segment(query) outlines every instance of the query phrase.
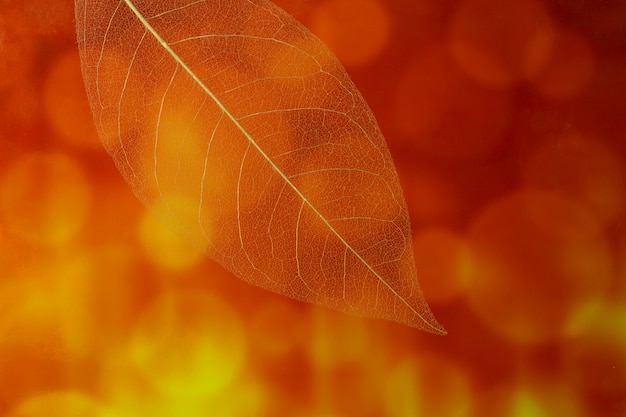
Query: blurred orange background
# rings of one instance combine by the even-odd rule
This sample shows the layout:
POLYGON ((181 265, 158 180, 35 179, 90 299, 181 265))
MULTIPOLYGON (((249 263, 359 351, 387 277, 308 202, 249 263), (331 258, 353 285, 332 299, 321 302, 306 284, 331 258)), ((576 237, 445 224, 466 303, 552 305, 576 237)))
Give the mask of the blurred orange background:
POLYGON ((341 60, 374 111, 396 162, 411 214, 420 283, 431 308, 450 334, 441 338, 390 322, 357 318, 296 302, 244 284, 176 237, 148 213, 131 192, 97 138, 82 83, 74 31, 73 4, 70 0, 3 1, 0 5, 0 415, 15 417, 48 416, 338 416, 445 417, 626 416, 626 145, 626 121, 626 2, 447 0, 281 0, 277 2, 322 38, 341 60))

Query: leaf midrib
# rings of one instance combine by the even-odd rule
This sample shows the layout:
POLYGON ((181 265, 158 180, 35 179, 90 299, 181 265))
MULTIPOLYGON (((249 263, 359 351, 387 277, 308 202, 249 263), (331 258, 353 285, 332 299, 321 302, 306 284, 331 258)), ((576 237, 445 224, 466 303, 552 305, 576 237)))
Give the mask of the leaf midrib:
POLYGON ((237 119, 219 99, 204 83, 186 63, 170 46, 160 35, 137 8, 131 0, 123 0, 126 4, 136 16, 144 27, 150 32, 159 43, 171 56, 192 78, 218 106, 220 109, 242 133, 255 148, 270 165, 275 172, 285 181, 302 200, 324 223, 329 229, 342 243, 355 256, 372 272, 377 279, 381 282, 428 326, 435 330, 437 333, 441 333, 441 329, 434 326, 417 311, 380 276, 373 268, 335 229, 329 222, 302 193, 262 149, 237 119))

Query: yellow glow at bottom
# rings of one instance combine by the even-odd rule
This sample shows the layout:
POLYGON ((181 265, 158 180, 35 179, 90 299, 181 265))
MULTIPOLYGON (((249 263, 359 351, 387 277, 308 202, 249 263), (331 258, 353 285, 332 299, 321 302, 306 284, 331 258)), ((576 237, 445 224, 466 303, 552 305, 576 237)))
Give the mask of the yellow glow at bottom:
POLYGON ((578 417, 582 415, 581 411, 581 407, 571 389, 561 382, 555 383, 554 381, 538 379, 527 387, 520 387, 514 392, 511 405, 511 417, 540 417, 559 416, 578 417))
POLYGON ((263 386, 257 383, 248 382, 238 386, 234 389, 229 391, 220 397, 220 401, 215 403, 212 409, 211 416, 216 417, 262 416, 263 415, 269 415, 266 411, 268 407, 268 392, 263 386))
POLYGON ((215 397, 177 398, 168 397, 145 390, 145 386, 131 382, 132 378, 125 376, 124 381, 127 385, 117 384, 112 393, 114 399, 112 403, 123 417, 137 416, 164 417, 178 416, 185 417, 237 417, 273 415, 267 411, 269 394, 267 389, 259 383, 247 381, 235 385, 230 389, 225 390, 215 397))
POLYGON ((409 359, 399 364, 390 374, 387 381, 386 399, 387 415, 393 417, 434 416, 445 417, 461 417, 469 415, 470 403, 469 385, 462 371, 442 357, 431 356, 418 359, 409 359))
POLYGON ((47 356, 65 360, 86 354, 90 345, 91 335, 88 329, 90 317, 85 297, 89 290, 89 280, 93 275, 93 265, 88 256, 82 253, 72 257, 61 258, 57 260, 41 259, 41 264, 31 266, 20 273, 15 281, 9 282, 1 288, 2 294, 8 297, 2 304, 3 311, 0 315, 0 331, 2 342, 7 343, 15 342, 11 336, 19 334, 36 340, 42 338, 43 333, 45 342, 43 352, 47 356))
POLYGON ((57 392, 51 392, 28 398, 14 409, 7 417, 39 417, 43 416, 50 417, 119 417, 119 415, 113 412, 86 395, 77 392, 69 391, 61 391, 57 392))
POLYGON ((488 415, 508 417, 547 417, 556 416, 581 417, 583 408, 571 386, 550 377, 534 375, 529 379, 512 383, 504 382, 495 388, 475 394, 474 415, 488 415))
POLYGON ((231 385, 239 374, 245 364, 245 346, 244 333, 240 319, 234 310, 217 296, 197 293, 168 293, 158 300, 154 304, 145 314, 137 329, 129 353, 130 358, 147 380, 163 393, 174 398, 183 399, 205 398, 217 394, 231 385))
POLYGON ((544 409, 537 401, 533 396, 528 393, 524 391, 518 391, 515 396, 512 408, 512 417, 548 417, 544 409))

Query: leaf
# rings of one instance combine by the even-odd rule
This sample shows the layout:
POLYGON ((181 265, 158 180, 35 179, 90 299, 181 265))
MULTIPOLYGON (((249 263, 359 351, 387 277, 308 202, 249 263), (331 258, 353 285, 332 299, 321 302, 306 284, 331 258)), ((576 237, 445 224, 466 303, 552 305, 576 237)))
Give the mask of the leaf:
POLYGON ((295 299, 320 304, 348 313, 390 319, 434 333, 445 334, 425 303, 417 282, 408 213, 391 156, 372 113, 336 58, 315 36, 277 6, 265 0, 76 0, 77 33, 86 88, 100 138, 138 198, 240 279, 295 299))

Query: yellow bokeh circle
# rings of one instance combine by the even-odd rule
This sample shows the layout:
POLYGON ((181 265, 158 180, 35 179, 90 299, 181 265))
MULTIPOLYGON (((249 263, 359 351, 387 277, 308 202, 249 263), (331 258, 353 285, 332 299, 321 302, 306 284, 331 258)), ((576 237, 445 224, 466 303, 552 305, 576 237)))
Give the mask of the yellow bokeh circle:
POLYGON ((193 207, 193 203, 183 198, 174 197, 159 201, 153 206, 151 211, 146 212, 139 226, 141 243, 150 259, 159 266, 171 269, 186 269, 196 264, 203 258, 201 250, 191 244, 199 242, 191 237, 185 240, 185 231, 189 227, 193 228, 192 223, 193 211, 198 209, 193 207))
POLYGON ((458 417, 469 416, 471 400, 470 387, 463 371, 443 357, 430 355, 420 358, 409 358, 392 368, 386 380, 385 402, 386 408, 386 415, 392 417, 430 416, 449 417, 458 417))
POLYGON ((30 397, 25 400, 14 408, 8 415, 8 417, 39 417, 43 416, 50 417, 121 417, 117 413, 87 395, 77 391, 52 391, 30 397))
POLYGON ((129 352, 130 360, 151 383, 164 394, 170 397, 189 400, 216 395, 232 385, 244 367, 246 356, 246 342, 241 319, 232 307, 216 295, 193 292, 182 292, 178 293, 167 293, 157 300, 144 314, 138 326, 129 352))

